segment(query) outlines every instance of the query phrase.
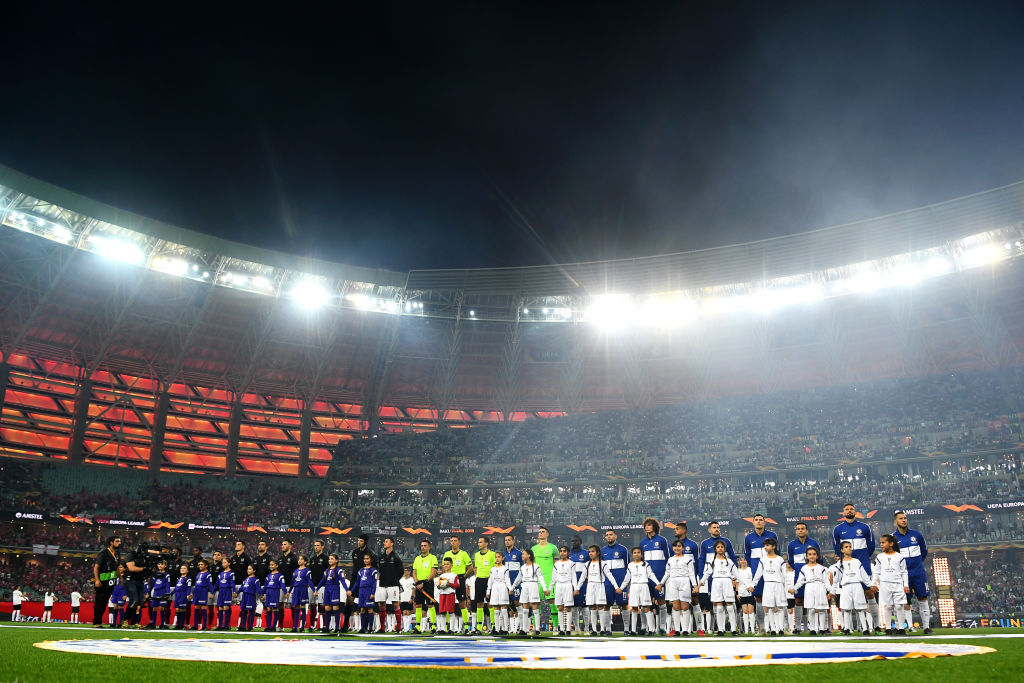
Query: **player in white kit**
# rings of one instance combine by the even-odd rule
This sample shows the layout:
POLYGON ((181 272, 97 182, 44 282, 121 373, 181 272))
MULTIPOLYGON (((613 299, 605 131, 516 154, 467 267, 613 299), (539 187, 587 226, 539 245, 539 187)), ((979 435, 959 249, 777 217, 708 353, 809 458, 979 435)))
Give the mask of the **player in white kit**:
POLYGON ((611 636, 611 617, 607 604, 607 594, 605 588, 605 579, 614 586, 616 583, 610 567, 602 561, 601 550, 597 545, 592 545, 588 548, 590 560, 585 565, 585 571, 577 578, 573 593, 578 595, 583 585, 586 584, 585 602, 590 616, 591 635, 598 633, 605 636, 611 636))
POLYGON ((547 594, 548 590, 541 568, 534 562, 534 556, 531 549, 522 549, 523 563, 512 585, 513 591, 516 587, 521 586, 519 618, 520 635, 534 635, 540 631, 540 613, 539 608, 542 591, 547 594))
POLYGON ((79 616, 81 602, 83 595, 76 589, 70 593, 71 611, 70 623, 80 623, 79 616))
POLYGON ((691 606, 693 589, 698 583, 695 572, 693 556, 684 553, 684 544, 680 539, 673 543, 673 555, 667 559, 665 576, 660 580, 664 587, 667 601, 672 605, 672 612, 670 616, 673 626, 667 635, 672 636, 680 634, 688 636, 693 628, 691 623, 692 617, 691 606))
POLYGON ((413 633, 414 617, 413 601, 415 589, 415 581, 411 575, 411 571, 409 566, 405 566, 403 572, 403 576, 399 581, 399 598, 403 619, 402 633, 413 633))
POLYGON ((736 593, 740 608, 740 617, 742 621, 742 632, 753 635, 758 629, 756 615, 756 600, 749 588, 754 585, 753 573, 744 557, 739 557, 737 561, 736 578, 737 582, 736 593))
POLYGON ((842 541, 840 547, 842 558, 833 568, 834 575, 833 579, 832 592, 840 597, 840 608, 842 612, 844 633, 848 636, 854 628, 853 616, 856 611, 863 636, 871 635, 867 618, 867 603, 863 589, 871 584, 871 577, 866 573, 860 560, 852 557, 852 543, 848 541, 842 541))
POLYGON ((654 615, 651 610, 652 602, 648 580, 660 585, 660 577, 656 576, 651 568, 643 559, 643 550, 638 546, 632 548, 632 561, 626 566, 626 574, 622 582, 616 589, 616 593, 624 593, 628 587, 628 601, 627 605, 630 615, 630 623, 624 634, 628 636, 637 633, 639 619, 642 611, 646 620, 646 625, 649 633, 656 633, 657 629, 654 615))
POLYGON ((725 541, 719 540, 714 543, 715 554, 707 559, 702 575, 701 584, 711 584, 710 598, 714 606, 717 625, 716 635, 721 636, 725 634, 727 612, 733 628, 732 635, 738 635, 738 626, 736 618, 735 599, 736 565, 727 555, 725 541))
POLYGON ((495 563, 490 572, 486 590, 486 598, 495 615, 495 632, 499 635, 508 635, 511 629, 509 614, 510 597, 512 589, 512 583, 508 566, 504 562, 504 553, 498 551, 495 555, 495 563))
POLYGON ((826 634, 832 631, 829 625, 829 611, 828 590, 830 579, 828 569, 819 563, 819 552, 817 548, 809 547, 806 553, 806 562, 802 567, 793 587, 789 592, 794 595, 799 589, 804 588, 803 607, 807 614, 808 626, 810 635, 826 634))
POLYGON ((56 595, 48 589, 44 594, 44 612, 42 621, 45 623, 48 622, 52 622, 52 610, 56 595))
POLYGON ((554 603, 558 613, 558 620, 557 635, 568 635, 572 629, 572 611, 574 604, 574 591, 576 580, 575 563, 569 559, 569 547, 563 544, 559 549, 559 559, 554 562, 552 572, 552 581, 554 592, 554 603))
POLYGON ((906 635, 904 608, 910 590, 909 577, 905 559, 900 552, 899 543, 892 534, 884 534, 880 540, 882 552, 876 556, 873 566, 873 578, 879 593, 880 622, 887 635, 906 635), (895 628, 890 622, 895 616, 895 628))
POLYGON ((22 604, 26 599, 23 592, 21 591, 20 586, 16 586, 12 594, 12 622, 17 622, 22 620, 21 613, 22 604))
POLYGON ((761 558, 751 584, 751 590, 763 579, 762 603, 765 613, 765 630, 770 635, 782 635, 785 630, 785 616, 787 608, 787 596, 785 583, 786 563, 785 559, 777 554, 778 544, 775 538, 766 538, 763 542, 764 553, 761 558))

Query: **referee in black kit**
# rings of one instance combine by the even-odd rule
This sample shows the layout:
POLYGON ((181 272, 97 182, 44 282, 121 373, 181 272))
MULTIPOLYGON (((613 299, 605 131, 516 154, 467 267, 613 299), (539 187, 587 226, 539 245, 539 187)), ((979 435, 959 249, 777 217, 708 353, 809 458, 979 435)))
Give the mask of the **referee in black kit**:
POLYGON ((113 536, 107 539, 107 547, 96 556, 93 571, 93 581, 95 589, 93 624, 93 628, 102 628, 102 617, 106 609, 114 587, 118 581, 117 568, 119 561, 119 549, 121 545, 121 539, 117 536, 113 536))

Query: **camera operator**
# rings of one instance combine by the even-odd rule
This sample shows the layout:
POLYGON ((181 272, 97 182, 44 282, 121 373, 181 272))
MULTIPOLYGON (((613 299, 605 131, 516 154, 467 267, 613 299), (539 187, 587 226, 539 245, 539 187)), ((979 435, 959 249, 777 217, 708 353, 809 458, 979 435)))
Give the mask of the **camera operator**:
POLYGON ((125 589, 128 602, 126 612, 126 624, 141 627, 141 608, 145 593, 145 583, 154 570, 160 558, 160 550, 151 548, 147 542, 143 541, 136 549, 128 553, 125 564, 127 570, 125 574, 125 589))
POLYGON ((107 547, 97 555, 93 568, 93 581, 95 590, 93 624, 93 628, 101 628, 103 613, 107 608, 109 599, 117 582, 117 570, 121 540, 119 536, 111 536, 107 542, 107 547))

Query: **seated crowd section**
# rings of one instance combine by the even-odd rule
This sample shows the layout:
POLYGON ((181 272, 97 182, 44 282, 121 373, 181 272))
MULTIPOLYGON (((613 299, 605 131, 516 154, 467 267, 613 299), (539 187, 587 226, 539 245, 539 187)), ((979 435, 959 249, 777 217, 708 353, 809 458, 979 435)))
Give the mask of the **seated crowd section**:
MULTIPOLYGON (((882 524, 890 524, 892 509, 1021 498, 1020 464, 1024 446, 1024 369, 881 381, 800 392, 722 398, 709 402, 403 434, 340 442, 325 481, 162 473, 154 479, 144 470, 8 460, 1 461, 0 510, 130 518, 221 525, 374 527, 468 526, 494 522, 508 524, 627 524, 651 515, 661 520, 734 518, 772 509, 795 515, 820 514, 849 499, 860 509, 884 509, 882 524)), ((1011 511, 953 520, 922 519, 918 526, 932 545, 998 543, 1024 539, 1024 512, 1011 511)), ((64 551, 96 552, 109 528, 4 522, 0 527, 0 547, 19 548, 53 545, 64 551)), ((83 586, 92 568, 87 559, 61 560, 44 565, 5 560, 0 565, 0 583, 50 587, 58 593, 71 584, 83 586)), ((1012 558, 984 564, 991 588, 963 593, 963 600, 978 611, 1013 608, 1019 601, 1021 583, 1012 558)), ((136 540, 147 534, 188 551, 194 542, 229 552, 237 533, 204 531, 200 534, 182 529, 128 531, 136 540)), ((981 581, 977 563, 955 554, 973 581, 981 581)), ((812 525, 811 536, 830 538, 833 521, 812 525)), ((409 539, 401 539, 399 548, 408 558, 415 552, 409 539)), ((725 529, 737 544, 747 529, 725 529)), ((780 536, 792 539, 791 524, 780 524, 780 536)), ((285 533, 270 533, 277 542, 285 533)))

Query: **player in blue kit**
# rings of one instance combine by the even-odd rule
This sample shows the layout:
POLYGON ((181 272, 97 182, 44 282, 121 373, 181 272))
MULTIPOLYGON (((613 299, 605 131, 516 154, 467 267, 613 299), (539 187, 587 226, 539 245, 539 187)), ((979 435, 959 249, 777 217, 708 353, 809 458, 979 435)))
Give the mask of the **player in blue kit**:
MULTIPOLYGON (((670 554, 668 543, 664 536, 660 535, 660 525, 658 521, 649 517, 644 520, 643 525, 647 538, 642 539, 639 545, 642 551, 644 561, 659 579, 665 576, 666 563, 670 554)), ((664 586, 659 590, 655 581, 649 581, 649 589, 657 622, 658 632, 664 636, 670 629, 668 619, 668 610, 665 598, 664 586)))
POLYGON ((572 635, 583 634, 586 629, 581 624, 581 619, 585 617, 587 583, 584 574, 586 570, 586 564, 589 560, 589 552, 582 548, 582 538, 577 535, 572 538, 572 548, 569 554, 569 560, 573 562, 574 568, 574 578, 580 586, 574 596, 574 604, 571 611, 572 623, 572 635))
POLYGON ((262 587, 256 574, 254 565, 251 563, 246 566, 246 576, 239 587, 239 601, 240 613, 238 627, 238 631, 252 631, 255 620, 255 612, 258 599, 262 587))
POLYGON ((928 550, 924 537, 919 531, 910 529, 906 513, 897 510, 893 518, 896 528, 893 534, 898 543, 901 553, 905 560, 910 582, 910 591, 907 595, 906 602, 907 606, 906 613, 909 627, 913 627, 913 620, 910 610, 910 594, 916 595, 920 614, 921 625, 924 630, 924 634, 931 634, 932 630, 930 626, 931 621, 930 608, 928 601, 929 592, 924 561, 928 554, 928 550))
MULTIPOLYGON (((753 576, 756 576, 761 560, 765 555, 764 541, 769 538, 775 539, 778 548, 778 538, 776 533, 770 530, 766 530, 765 525, 766 520, 764 514, 758 513, 751 519, 755 530, 744 537, 744 553, 753 576)), ((755 597, 758 609, 762 607, 762 596, 764 587, 764 578, 758 580, 751 594, 755 597)), ((760 615, 762 632, 766 632, 770 629, 765 628, 765 617, 763 607, 760 615)))
POLYGON ((230 562, 228 558, 222 558, 222 568, 217 578, 216 592, 216 602, 218 618, 218 626, 213 630, 229 630, 233 598, 236 593, 234 572, 230 568, 230 562))
POLYGON ((145 596, 148 601, 148 607, 149 623, 145 629, 169 628, 170 615, 169 602, 171 591, 171 578, 166 570, 168 565, 165 560, 160 560, 157 565, 157 570, 147 582, 145 596))
POLYGON ((515 586, 510 596, 509 612, 512 623, 517 623, 518 613, 518 608, 522 587, 514 584, 518 575, 523 562, 523 555, 522 550, 515 547, 516 538, 511 534, 505 534, 504 563, 508 571, 508 580, 510 584, 515 586))
POLYGON ((279 565, 278 560, 269 560, 270 571, 263 586, 263 597, 264 609, 267 615, 266 625, 264 629, 265 632, 276 632, 282 621, 281 598, 286 589, 285 577, 278 571, 279 565))
POLYGON ((175 630, 184 630, 186 620, 184 616, 188 613, 190 595, 193 583, 192 579, 189 577, 187 564, 182 564, 179 568, 179 577, 172 590, 173 600, 173 604, 176 616, 175 630))
MULTIPOLYGON (((788 544, 787 552, 788 560, 794 571, 794 577, 800 577, 801 568, 807 563, 806 554, 808 548, 814 548, 818 550, 818 558, 822 557, 819 543, 808 535, 807 524, 800 522, 795 526, 796 539, 788 544)), ((795 590, 795 615, 795 625, 794 634, 801 634, 803 622, 803 607, 804 587, 795 590)))
POLYGON ((615 603, 624 608, 627 604, 627 595, 623 592, 616 592, 618 587, 622 584, 627 572, 627 564, 630 560, 631 554, 625 546, 617 542, 617 533, 610 529, 605 531, 605 537, 606 545, 601 548, 601 563, 608 568, 614 580, 614 584, 606 579, 605 581, 606 603, 609 608, 615 603))
POLYGON ((357 571, 355 580, 348 592, 349 597, 355 595, 358 600, 358 605, 361 611, 361 620, 360 633, 370 633, 373 625, 373 617, 375 609, 375 595, 379 579, 379 571, 372 566, 373 558, 369 553, 364 553, 363 558, 364 566, 357 571))
POLYGON ((311 582, 311 572, 307 566, 308 558, 303 554, 299 554, 297 560, 297 567, 293 572, 291 586, 289 590, 291 606, 292 621, 293 625, 291 632, 297 632, 305 630, 306 620, 306 607, 309 601, 311 582))
MULTIPOLYGON (((837 560, 841 557, 840 548, 843 541, 849 541, 852 548, 852 557, 861 563, 865 573, 870 577, 872 573, 872 556, 875 550, 875 542, 871 528, 865 522, 857 520, 857 513, 855 507, 852 503, 845 503, 843 510, 843 520, 836 525, 833 531, 833 539, 835 552, 837 560)), ((873 589, 869 586, 865 586, 864 596, 868 606, 869 629, 878 631, 878 606, 873 589)))

